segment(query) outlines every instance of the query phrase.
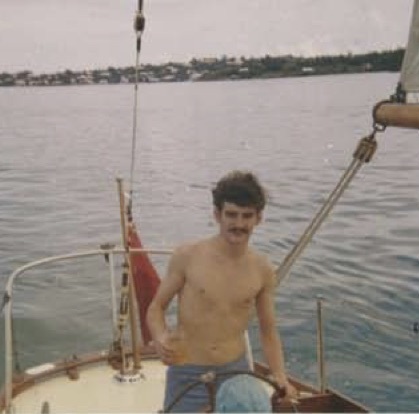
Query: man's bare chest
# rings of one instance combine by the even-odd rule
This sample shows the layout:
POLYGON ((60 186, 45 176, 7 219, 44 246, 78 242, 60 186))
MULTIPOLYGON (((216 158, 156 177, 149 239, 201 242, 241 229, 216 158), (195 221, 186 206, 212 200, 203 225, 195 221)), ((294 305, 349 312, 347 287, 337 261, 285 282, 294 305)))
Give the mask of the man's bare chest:
POLYGON ((249 265, 236 265, 223 263, 205 262, 200 261, 199 265, 194 265, 189 268, 186 279, 188 288, 202 304, 207 303, 212 305, 221 306, 225 308, 246 307, 253 303, 262 286, 262 278, 256 267, 249 265))

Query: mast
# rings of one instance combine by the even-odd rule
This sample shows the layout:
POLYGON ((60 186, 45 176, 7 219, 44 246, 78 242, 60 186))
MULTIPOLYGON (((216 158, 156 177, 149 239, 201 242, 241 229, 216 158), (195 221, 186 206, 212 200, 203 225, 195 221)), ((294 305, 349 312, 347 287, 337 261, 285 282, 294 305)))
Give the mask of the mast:
POLYGON ((380 125, 384 128, 388 126, 407 128, 419 129, 419 105, 418 101, 419 87, 419 0, 414 0, 412 12, 412 16, 407 45, 402 64, 399 82, 395 94, 388 100, 378 103, 374 109, 373 114, 375 124, 380 125))

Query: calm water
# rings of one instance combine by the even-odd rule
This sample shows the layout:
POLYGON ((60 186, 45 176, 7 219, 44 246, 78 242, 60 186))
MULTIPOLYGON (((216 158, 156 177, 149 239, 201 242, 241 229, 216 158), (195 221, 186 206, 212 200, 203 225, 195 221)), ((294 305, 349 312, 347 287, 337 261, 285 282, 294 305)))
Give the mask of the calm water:
MULTIPOLYGON (((135 181, 134 212, 146 246, 166 247, 213 232, 210 185, 229 169, 244 168, 256 171, 271 195, 264 219, 252 241, 278 265, 297 240, 350 161, 358 139, 370 132, 372 104, 391 93, 398 78, 391 73, 257 81, 140 85, 139 137, 135 181)), ((419 239, 419 143, 416 131, 390 131, 378 137, 380 146, 372 162, 363 167, 342 200, 293 269, 291 275, 278 290, 277 301, 280 328, 290 373, 312 383, 317 384, 315 337, 315 296, 325 296, 327 383, 377 411, 417 411, 419 406, 418 356, 419 338, 411 329, 419 317, 419 256, 417 248, 419 239)), ((13 268, 42 256, 98 247, 103 242, 119 243, 119 215, 115 176, 129 177, 133 92, 132 86, 0 89, 0 289, 13 268)), ((64 352, 92 350, 92 345, 108 346, 111 330, 105 321, 109 314, 105 263, 91 260, 76 267, 70 279, 61 268, 49 266, 51 272, 37 272, 18 282, 15 299, 16 335, 22 365, 45 361, 51 351, 57 359, 64 352)), ((252 326, 251 333, 257 355, 256 326, 252 326)), ((159 259, 159 268, 164 269, 164 260, 159 259)))

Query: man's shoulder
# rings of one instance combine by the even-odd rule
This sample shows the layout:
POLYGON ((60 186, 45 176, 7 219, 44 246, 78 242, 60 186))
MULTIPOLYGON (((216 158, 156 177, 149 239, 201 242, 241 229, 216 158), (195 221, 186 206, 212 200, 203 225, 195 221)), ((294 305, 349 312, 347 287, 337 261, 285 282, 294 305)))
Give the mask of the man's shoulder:
POLYGON ((265 282, 270 285, 275 283, 275 267, 272 262, 268 256, 256 250, 252 250, 252 254, 254 262, 258 268, 265 282))
POLYGON ((261 267, 263 269, 268 271, 274 269, 274 267, 269 257, 265 254, 257 250, 253 249, 250 250, 253 259, 257 265, 261 267))
POLYGON ((205 240, 197 240, 199 241, 187 242, 177 245, 173 251, 171 259, 171 263, 176 267, 186 274, 186 273, 190 274, 190 269, 196 261, 202 259, 203 255, 202 253, 205 249, 206 244, 205 240))
POLYGON ((195 254, 205 248, 208 244, 208 240, 206 239, 201 239, 203 240, 198 240, 190 242, 187 242, 177 245, 172 253, 177 256, 184 256, 186 257, 195 254))

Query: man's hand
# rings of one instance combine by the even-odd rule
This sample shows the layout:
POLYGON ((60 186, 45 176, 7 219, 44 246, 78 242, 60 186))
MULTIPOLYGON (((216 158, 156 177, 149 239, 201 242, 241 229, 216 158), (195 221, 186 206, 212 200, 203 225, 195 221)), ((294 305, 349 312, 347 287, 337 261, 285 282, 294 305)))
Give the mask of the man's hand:
POLYGON ((281 386, 285 388, 285 400, 294 400, 298 398, 298 392, 296 388, 287 380, 281 385, 281 386))
POLYGON ((157 352, 162 362, 167 365, 171 365, 184 363, 185 358, 184 341, 182 334, 176 331, 165 330, 161 336, 154 341, 154 345, 157 352))
POLYGON ((286 401, 292 402, 298 398, 298 392, 296 388, 286 379, 282 379, 280 380, 276 380, 276 381, 278 385, 283 391, 283 393, 274 393, 273 399, 274 398, 279 403, 281 400, 286 401))

